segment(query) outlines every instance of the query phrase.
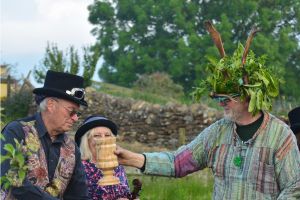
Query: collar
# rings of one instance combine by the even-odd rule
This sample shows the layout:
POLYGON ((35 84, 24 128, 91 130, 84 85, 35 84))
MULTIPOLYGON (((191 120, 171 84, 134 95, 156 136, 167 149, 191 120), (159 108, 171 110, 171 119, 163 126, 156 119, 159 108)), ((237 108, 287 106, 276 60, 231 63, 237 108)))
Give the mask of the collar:
POLYGON ((47 130, 44 123, 42 119, 41 113, 39 111, 38 114, 37 112, 35 116, 36 120, 36 127, 39 137, 39 138, 43 137, 47 134, 47 130))
MULTIPOLYGON (((249 145, 253 145, 254 142, 256 138, 259 134, 263 133, 262 129, 263 131, 267 126, 268 123, 270 119, 270 114, 268 112, 264 111, 262 111, 263 113, 263 121, 260 126, 251 139, 246 142, 247 143, 249 143, 249 145)), ((232 139, 234 141, 232 141, 235 146, 238 141, 239 136, 238 135, 236 131, 237 126, 236 123, 233 123, 234 133, 232 139)))

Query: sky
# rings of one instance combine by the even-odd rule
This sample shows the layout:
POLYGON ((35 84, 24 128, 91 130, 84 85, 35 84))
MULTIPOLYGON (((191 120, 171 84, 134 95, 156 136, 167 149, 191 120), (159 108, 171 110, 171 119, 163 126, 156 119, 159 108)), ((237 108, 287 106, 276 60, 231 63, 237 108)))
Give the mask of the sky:
MULTIPOLYGON (((12 75, 17 78, 20 79, 27 76, 28 72, 40 63, 44 56, 46 47, 48 42, 57 44, 58 48, 64 51, 72 44, 80 53, 83 46, 89 45, 95 43, 95 38, 90 32, 93 27, 88 21, 88 13, 87 6, 93 2, 93 0, 0 0, 1 14, 1 25, 0 29, 1 43, 1 64, 9 64, 13 66, 12 71, 12 75)), ((31 74, 31 81, 36 87, 41 86, 34 81, 32 73, 31 74)), ((93 80, 99 80, 97 73, 96 71, 93 80)))

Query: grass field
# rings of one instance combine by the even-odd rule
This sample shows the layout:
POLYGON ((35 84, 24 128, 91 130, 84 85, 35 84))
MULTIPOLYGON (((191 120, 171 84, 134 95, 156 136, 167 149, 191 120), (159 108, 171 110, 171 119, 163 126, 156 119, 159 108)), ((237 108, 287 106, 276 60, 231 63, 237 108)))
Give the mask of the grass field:
MULTIPOLYGON (((142 200, 208 200, 212 199, 213 183, 213 177, 211 172, 208 168, 198 172, 194 173, 182 178, 171 178, 167 177, 155 176, 142 175, 138 169, 130 167, 125 167, 129 182, 131 190, 133 189, 132 182, 133 179, 137 178, 142 181, 142 190, 140 198, 142 200)), ((144 152, 149 152, 168 151, 168 149, 160 147, 149 147, 141 143, 137 142, 133 142, 129 143, 120 141, 118 141, 118 145, 124 148, 132 151, 141 153, 144 152)))
POLYGON ((128 175, 128 177, 130 184, 134 178, 139 178, 142 182, 142 189, 140 199, 143 200, 208 200, 212 199, 213 181, 212 177, 208 169, 203 170, 205 171, 198 172, 183 178, 176 178, 178 179, 172 178, 155 176, 137 175, 128 175))
POLYGON ((176 100, 172 98, 163 96, 161 95, 152 94, 145 92, 139 91, 134 89, 128 88, 123 87, 112 84, 100 82, 93 82, 93 87, 99 92, 100 92, 114 96, 128 98, 132 98, 138 100, 142 100, 150 103, 163 105, 169 102, 178 103, 180 103, 180 100, 176 100))

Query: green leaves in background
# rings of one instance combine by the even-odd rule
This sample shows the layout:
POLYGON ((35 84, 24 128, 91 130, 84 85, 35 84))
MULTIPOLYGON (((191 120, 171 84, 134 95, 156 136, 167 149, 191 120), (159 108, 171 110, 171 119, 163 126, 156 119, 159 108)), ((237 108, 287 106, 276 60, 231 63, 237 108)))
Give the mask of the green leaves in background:
MULTIPOLYGON (((287 96, 300 98, 300 92, 297 88, 300 83, 300 79, 296 77, 300 72, 300 56, 299 39, 300 27, 298 22, 300 21, 299 15, 300 5, 297 0, 261 1, 252 0, 246 1, 242 0, 230 1, 199 1, 161 0, 139 1, 129 0, 111 1, 102 0, 93 2, 88 8, 89 12, 89 20, 94 26, 92 33, 97 40, 94 45, 103 57, 104 61, 98 74, 103 81, 127 87, 131 87, 140 75, 153 73, 158 71, 168 73, 175 83, 183 86, 186 92, 191 92, 194 86, 199 84, 207 75, 205 70, 208 56, 218 58, 218 53, 204 27, 203 22, 207 20, 212 20, 222 37, 227 55, 233 55, 238 42, 244 43, 252 26, 256 25, 262 29, 251 45, 251 49, 258 55, 266 54, 268 58, 266 65, 275 67, 277 72, 281 72, 286 81, 286 85, 281 85, 281 92, 287 96)), ((274 88, 269 87, 270 93, 274 92, 274 88)), ((221 87, 231 87, 227 85, 221 87)))
POLYGON ((56 44, 49 44, 48 42, 45 52, 45 56, 41 61, 39 65, 34 67, 34 77, 38 83, 43 83, 46 75, 46 71, 51 70, 61 72, 65 72, 77 75, 81 66, 83 69, 84 86, 86 87, 91 85, 91 80, 94 74, 97 63, 100 57, 100 53, 96 50, 92 50, 92 47, 88 46, 82 48, 83 52, 83 62, 80 61, 78 51, 71 45, 66 51, 60 50, 56 44))

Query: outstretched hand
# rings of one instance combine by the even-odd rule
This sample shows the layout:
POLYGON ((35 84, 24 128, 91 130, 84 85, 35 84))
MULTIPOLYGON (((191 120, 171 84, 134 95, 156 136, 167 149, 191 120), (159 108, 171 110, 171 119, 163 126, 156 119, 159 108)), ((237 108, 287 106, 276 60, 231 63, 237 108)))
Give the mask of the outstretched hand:
POLYGON ((119 164, 127 166, 130 166, 138 168, 142 168, 144 164, 145 160, 144 156, 142 154, 133 152, 125 149, 119 146, 117 146, 115 153, 117 155, 119 164))

